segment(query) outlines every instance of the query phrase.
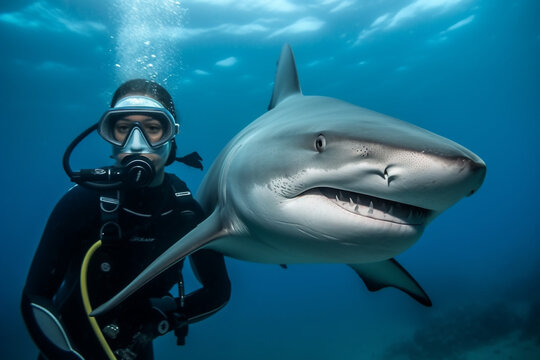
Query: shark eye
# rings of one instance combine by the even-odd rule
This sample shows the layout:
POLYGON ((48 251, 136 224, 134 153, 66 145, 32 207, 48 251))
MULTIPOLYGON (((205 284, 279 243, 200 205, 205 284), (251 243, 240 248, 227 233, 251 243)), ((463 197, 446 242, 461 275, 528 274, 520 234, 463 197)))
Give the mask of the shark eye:
POLYGON ((326 147, 326 139, 324 135, 321 134, 316 138, 315 143, 315 147, 316 149, 319 153, 324 151, 326 147))

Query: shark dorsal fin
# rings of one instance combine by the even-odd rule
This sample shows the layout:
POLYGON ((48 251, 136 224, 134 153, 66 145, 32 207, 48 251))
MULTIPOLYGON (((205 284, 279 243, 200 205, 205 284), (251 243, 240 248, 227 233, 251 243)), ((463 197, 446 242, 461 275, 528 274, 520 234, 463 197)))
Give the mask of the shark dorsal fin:
POLYGON ((296 67, 293 53, 291 48, 288 44, 284 44, 278 61, 272 97, 268 109, 271 110, 286 98, 295 94, 301 94, 301 91, 296 67))

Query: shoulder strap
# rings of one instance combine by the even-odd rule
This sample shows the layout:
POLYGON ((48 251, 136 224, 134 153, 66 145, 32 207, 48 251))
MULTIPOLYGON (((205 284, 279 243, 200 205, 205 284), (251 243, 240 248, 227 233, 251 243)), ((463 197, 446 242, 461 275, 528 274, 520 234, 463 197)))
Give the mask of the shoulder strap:
POLYGON ((119 190, 107 190, 100 193, 99 201, 101 220, 100 236, 103 244, 106 245, 116 244, 122 237, 122 232, 119 224, 120 192, 119 190))
POLYGON ((192 194, 185 182, 178 178, 177 176, 170 174, 170 182, 172 190, 176 199, 176 201, 180 208, 185 208, 190 206, 194 201, 192 194))

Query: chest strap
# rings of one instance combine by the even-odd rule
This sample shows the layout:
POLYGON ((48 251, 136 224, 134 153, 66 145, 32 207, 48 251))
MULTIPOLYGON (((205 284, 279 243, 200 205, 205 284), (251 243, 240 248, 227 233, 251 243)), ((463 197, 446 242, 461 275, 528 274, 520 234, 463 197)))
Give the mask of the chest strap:
MULTIPOLYGON (((116 244, 123 238, 122 230, 119 224, 119 215, 121 203, 121 192, 118 190, 107 190, 100 193, 100 212, 101 222, 100 235, 103 245, 109 245, 116 244)), ((187 187, 186 183, 175 176, 171 176, 171 188, 175 198, 175 210, 179 211, 183 214, 195 214, 194 201, 191 191, 187 187)), ((174 210, 172 209, 161 215, 168 214, 174 210)), ((144 214, 139 214, 135 213, 135 215, 144 216, 144 214)))
POLYGON ((119 222, 120 196, 120 190, 108 190, 110 191, 105 191, 100 194, 100 212, 101 220, 100 237, 104 245, 117 244, 122 238, 122 231, 119 222))

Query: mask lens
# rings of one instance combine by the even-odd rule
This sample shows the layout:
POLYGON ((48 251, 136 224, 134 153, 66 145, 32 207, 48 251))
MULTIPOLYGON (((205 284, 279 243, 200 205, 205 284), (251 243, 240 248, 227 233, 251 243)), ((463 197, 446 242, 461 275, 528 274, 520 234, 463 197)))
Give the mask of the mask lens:
POLYGON ((126 139, 128 138, 134 127, 138 127, 143 133, 149 145, 153 147, 157 147, 171 140, 176 134, 176 126, 171 116, 163 111, 157 110, 133 110, 123 109, 121 110, 113 110, 106 113, 101 120, 99 128, 100 134, 104 139, 113 144, 119 146, 124 146, 126 139))

